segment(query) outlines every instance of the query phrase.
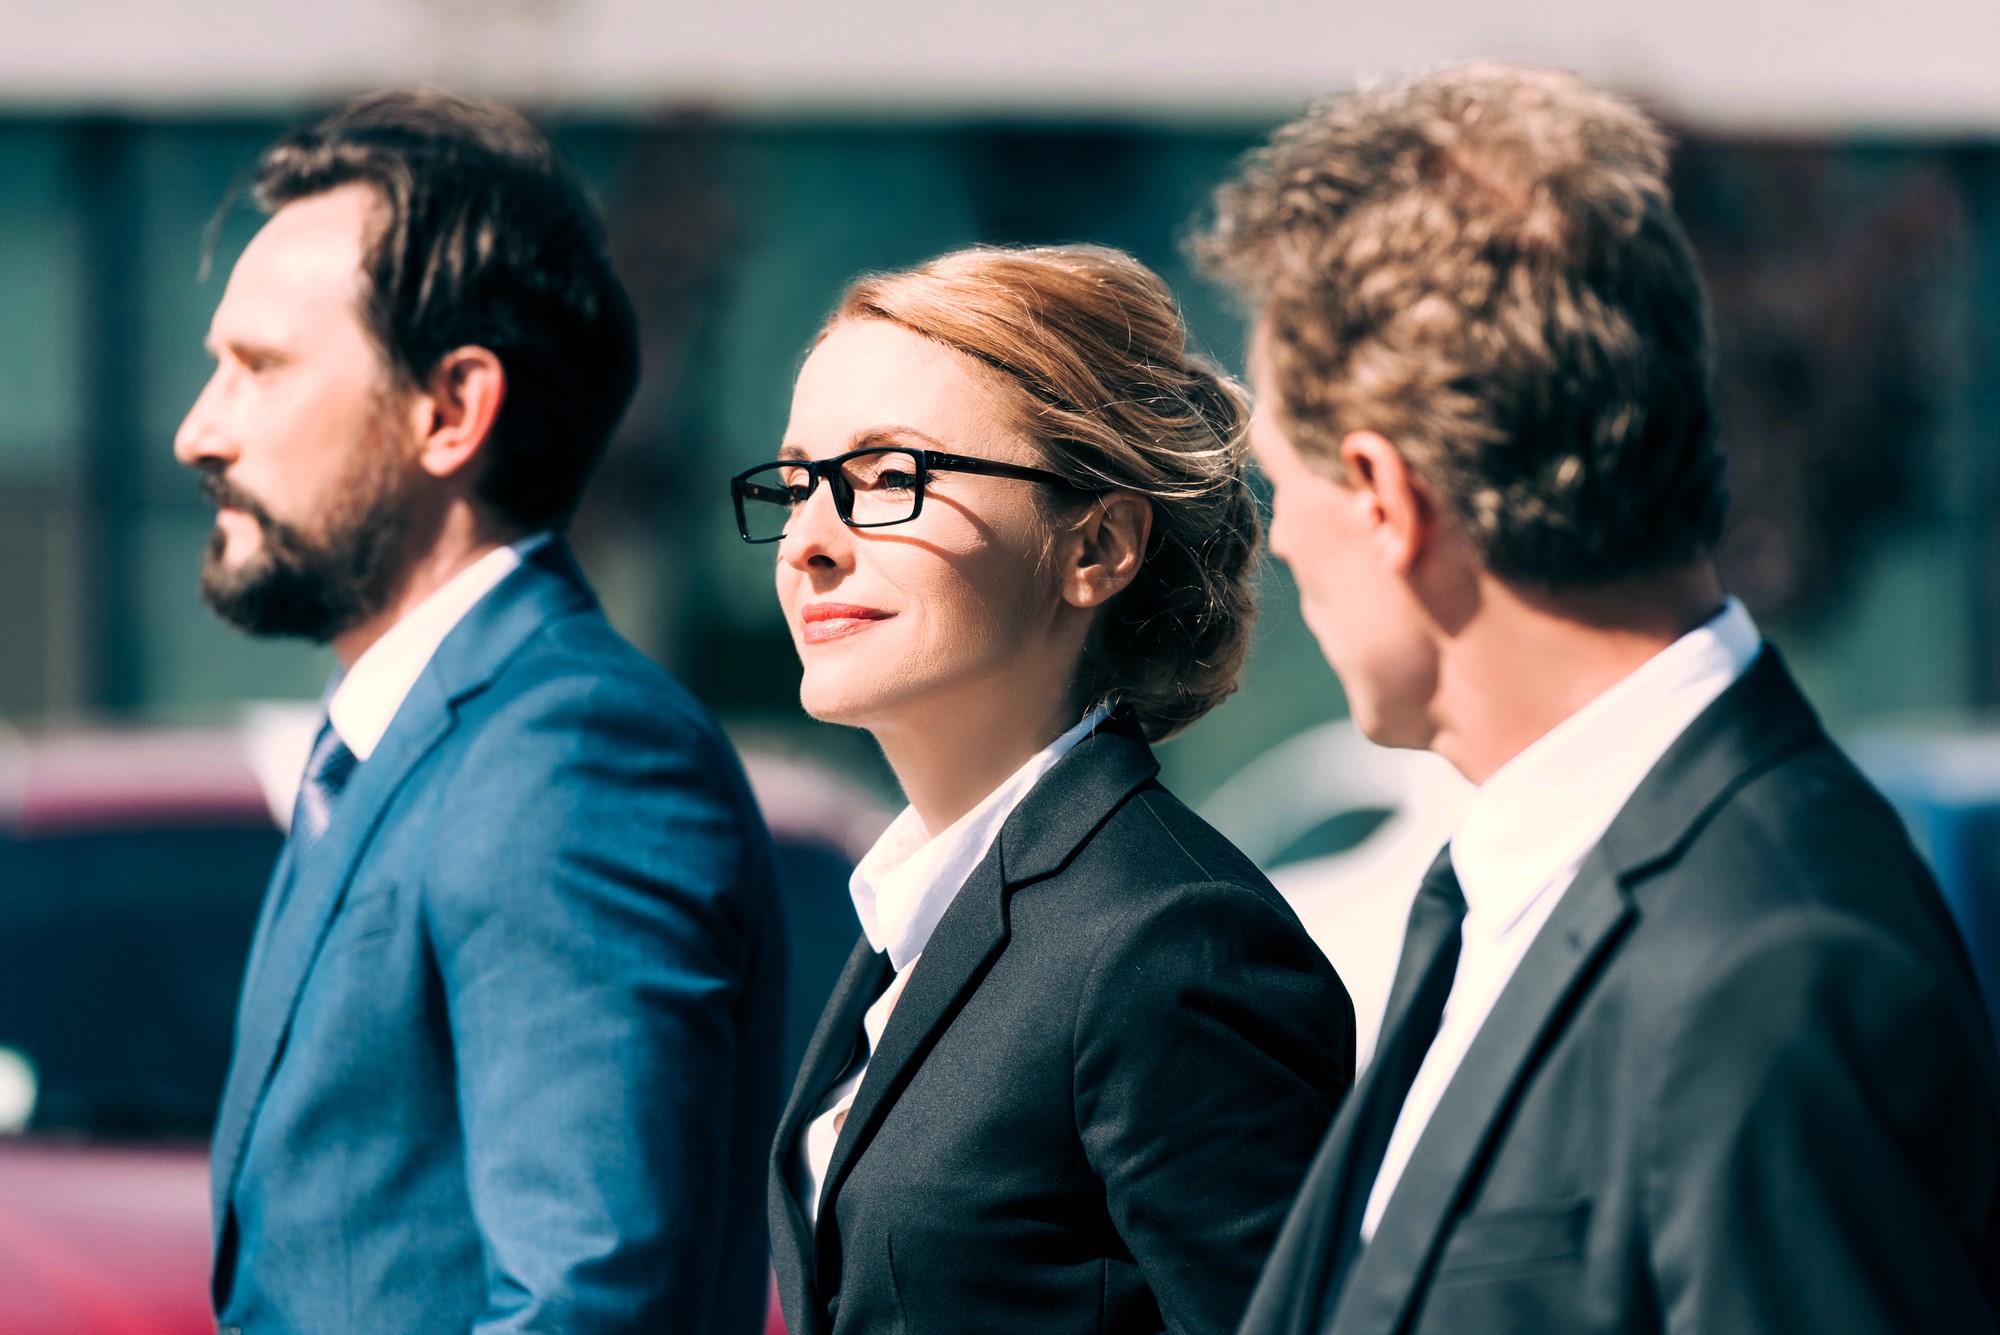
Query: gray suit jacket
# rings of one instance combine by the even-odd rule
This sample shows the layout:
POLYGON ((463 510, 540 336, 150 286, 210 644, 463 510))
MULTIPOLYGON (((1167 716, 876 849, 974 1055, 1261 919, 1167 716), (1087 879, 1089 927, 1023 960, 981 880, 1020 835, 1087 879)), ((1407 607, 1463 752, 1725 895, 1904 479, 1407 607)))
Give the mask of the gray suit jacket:
POLYGON ((1327 1136, 1254 1296, 1242 1335, 1568 1335, 1585 1332, 1672 1332, 1676 1335, 1969 1335, 1993 1331, 2000 1300, 2000 1092, 1992 1036, 1952 921, 1894 814, 1826 736, 1768 645, 1748 672, 1687 730, 1650 774, 1594 850, 1502 995, 1445 1093, 1370 1242, 1354 1261, 1328 1321, 1327 1277, 1344 1240, 1331 1236, 1369 1071, 1327 1136))

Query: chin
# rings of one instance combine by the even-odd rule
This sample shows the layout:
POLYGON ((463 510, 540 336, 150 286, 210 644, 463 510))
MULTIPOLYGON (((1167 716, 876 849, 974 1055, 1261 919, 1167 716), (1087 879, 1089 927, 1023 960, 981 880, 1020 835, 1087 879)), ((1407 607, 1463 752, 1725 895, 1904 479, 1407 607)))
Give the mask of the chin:
POLYGON ((1426 711, 1418 709, 1397 710, 1385 707, 1383 701, 1350 694, 1349 701, 1351 721, 1362 736, 1376 745, 1393 749, 1428 750, 1435 736, 1435 729, 1426 711))
POLYGON ((862 664, 859 672, 808 667, 801 681, 800 702, 805 712, 818 721, 875 731, 924 700, 926 693, 919 684, 887 682, 872 664, 862 664))
POLYGON ((819 722, 841 725, 860 726, 851 723, 847 712, 837 700, 829 701, 821 698, 809 690, 802 689, 800 699, 801 707, 807 715, 819 722))
POLYGON ((865 720, 871 715, 872 691, 865 685, 838 680, 838 674, 813 672, 809 668, 800 684, 800 705, 808 715, 821 722, 850 726, 865 726, 865 720))
POLYGON ((1370 742, 1379 746, 1395 748, 1407 746, 1407 742, 1400 740, 1398 731, 1390 726, 1379 712, 1362 702, 1350 698, 1350 719, 1358 732, 1370 742))

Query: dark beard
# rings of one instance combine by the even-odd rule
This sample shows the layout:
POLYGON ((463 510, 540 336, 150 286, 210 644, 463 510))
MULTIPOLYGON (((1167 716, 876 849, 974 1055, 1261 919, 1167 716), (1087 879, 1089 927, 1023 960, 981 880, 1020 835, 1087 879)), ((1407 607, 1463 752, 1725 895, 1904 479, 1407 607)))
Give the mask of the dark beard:
POLYGON ((222 564, 227 539, 219 526, 210 536, 201 567, 201 593, 210 608, 234 626, 253 635, 299 637, 325 644, 386 608, 403 575, 412 519, 408 500, 399 492, 388 452, 369 449, 370 458, 356 472, 338 506, 326 515, 321 534, 310 537, 302 528, 274 519, 258 501, 234 487, 217 471, 201 479, 201 493, 210 503, 242 511, 257 522, 263 541, 248 559, 234 568, 222 564))

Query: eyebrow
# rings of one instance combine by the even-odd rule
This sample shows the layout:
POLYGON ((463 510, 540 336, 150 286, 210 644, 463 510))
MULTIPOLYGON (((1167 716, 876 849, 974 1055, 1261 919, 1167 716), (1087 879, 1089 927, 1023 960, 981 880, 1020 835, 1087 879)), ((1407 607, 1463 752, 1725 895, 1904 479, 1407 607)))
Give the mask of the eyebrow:
MULTIPOLYGON (((883 425, 869 428, 856 434, 848 448, 854 450, 894 444, 906 437, 913 437, 928 449, 943 450, 944 444, 926 433, 905 425, 883 425)), ((779 449, 778 458, 785 461, 809 461, 811 457, 804 447, 796 443, 786 443, 779 449)))
POLYGON ((212 332, 203 338, 203 347, 211 357, 219 358, 224 350, 237 357, 259 357, 272 360, 282 360, 287 354, 278 346, 248 337, 223 337, 212 332))

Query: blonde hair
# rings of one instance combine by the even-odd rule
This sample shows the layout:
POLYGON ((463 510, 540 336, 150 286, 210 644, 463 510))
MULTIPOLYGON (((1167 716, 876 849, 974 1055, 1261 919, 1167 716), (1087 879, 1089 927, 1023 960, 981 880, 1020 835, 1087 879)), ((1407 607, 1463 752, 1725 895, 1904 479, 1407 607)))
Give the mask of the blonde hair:
POLYGON ((1039 448, 1049 469, 1088 489, 1125 491, 1148 499, 1153 511, 1151 533, 1138 575, 1098 616, 1080 668, 1075 692, 1083 701, 1114 697, 1132 709, 1149 739, 1165 740, 1191 724, 1235 690, 1247 652, 1254 614, 1253 573, 1260 533, 1256 506, 1245 480, 1247 397, 1239 385, 1190 349, 1178 306, 1160 278, 1127 254, 1093 245, 1016 249, 980 247, 954 252, 907 271, 863 277, 849 288, 820 336, 847 320, 890 321, 997 370, 1019 408, 1021 429, 1039 448))

